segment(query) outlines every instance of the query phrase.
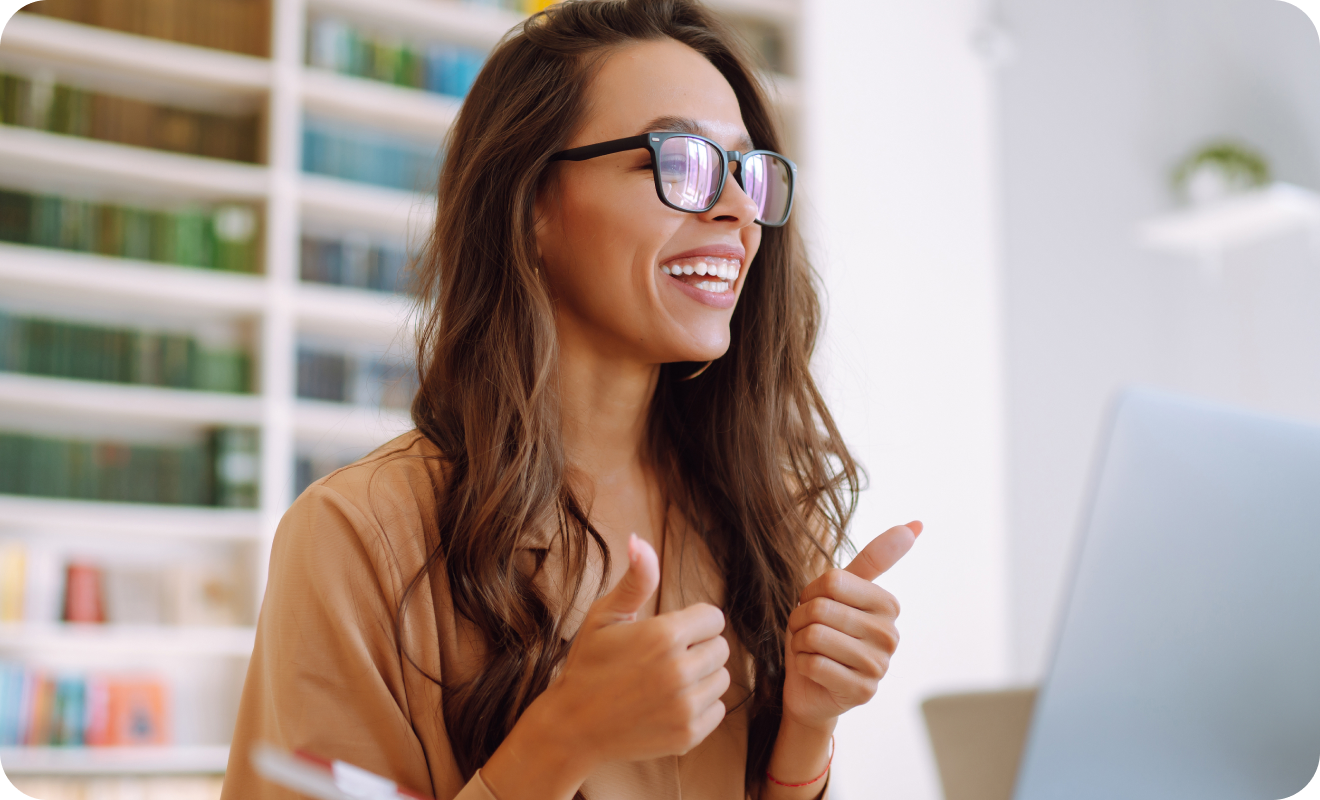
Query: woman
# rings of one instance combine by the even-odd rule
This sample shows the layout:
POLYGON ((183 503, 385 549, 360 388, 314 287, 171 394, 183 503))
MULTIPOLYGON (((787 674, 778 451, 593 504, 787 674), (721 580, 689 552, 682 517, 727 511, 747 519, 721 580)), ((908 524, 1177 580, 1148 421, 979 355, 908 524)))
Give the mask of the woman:
POLYGON ((812 277, 790 220, 793 176, 761 90, 725 31, 693 0, 571 0, 533 18, 497 48, 477 80, 451 133, 440 185, 437 223, 420 276, 426 312, 419 338, 420 390, 412 410, 417 430, 310 487, 286 514, 274 542, 269 580, 225 784, 226 799, 287 797, 254 777, 245 755, 256 740, 347 761, 439 798, 679 798, 804 800, 825 794, 836 718, 872 696, 897 644, 895 598, 870 582, 906 552, 921 526, 895 527, 871 543, 846 570, 829 569, 854 506, 859 475, 807 370, 819 318, 812 277))

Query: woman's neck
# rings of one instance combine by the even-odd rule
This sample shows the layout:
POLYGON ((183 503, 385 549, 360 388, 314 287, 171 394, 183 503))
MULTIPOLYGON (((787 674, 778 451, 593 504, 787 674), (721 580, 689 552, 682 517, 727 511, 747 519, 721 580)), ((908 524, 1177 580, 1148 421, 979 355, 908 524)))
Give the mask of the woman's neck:
POLYGON ((572 470, 585 474, 597 491, 604 490, 608 484, 634 476, 643 468, 642 457, 647 430, 647 420, 659 373, 659 366, 611 357, 566 336, 560 343, 559 376, 563 439, 566 457, 572 470))

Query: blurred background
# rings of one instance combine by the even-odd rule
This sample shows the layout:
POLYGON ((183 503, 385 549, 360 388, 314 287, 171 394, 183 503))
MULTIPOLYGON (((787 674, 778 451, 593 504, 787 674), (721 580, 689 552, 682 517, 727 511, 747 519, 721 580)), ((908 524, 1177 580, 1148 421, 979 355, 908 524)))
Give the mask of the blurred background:
MULTIPOLYGON (((217 798, 276 522, 303 487, 411 426, 407 270, 431 220, 440 141, 489 50, 538 0, 40 0, 6 24, 0 46, 0 760, 17 787, 38 798, 217 798)), ((798 214, 825 286, 828 320, 816 363, 827 394, 870 479, 853 534, 860 545, 889 526, 921 518, 929 533, 882 582, 902 600, 904 642, 876 700, 842 720, 831 796, 933 800, 943 796, 919 703, 943 692, 1034 685, 1046 669, 1098 436, 1115 390, 1134 381, 1320 421, 1320 203, 1320 50, 1315 29, 1299 9, 1278 0, 708 0, 758 52, 804 182, 798 214)))

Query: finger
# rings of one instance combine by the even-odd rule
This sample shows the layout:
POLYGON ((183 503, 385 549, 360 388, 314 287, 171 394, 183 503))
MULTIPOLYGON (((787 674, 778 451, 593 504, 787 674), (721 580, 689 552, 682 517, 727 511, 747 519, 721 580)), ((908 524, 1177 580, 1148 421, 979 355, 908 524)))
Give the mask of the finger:
POLYGON ((867 581, 873 581, 889 569, 910 550, 922 526, 914 522, 915 528, 906 525, 893 527, 877 537, 862 549, 845 570, 862 578, 867 581))
POLYGON ((867 613, 876 614, 896 619, 900 609, 897 599, 886 590, 843 569, 831 569, 806 587, 799 598, 799 604, 805 604, 817 598, 827 598, 867 613))
POLYGON ((722 667, 695 684, 690 691, 690 696, 698 707, 703 707, 712 703, 719 703, 721 698, 727 691, 731 683, 731 677, 728 670, 722 667))
POLYGON ((879 647, 872 647, 867 642, 852 637, 821 625, 811 625, 794 635, 791 641, 794 652, 820 655, 862 675, 869 678, 878 680, 881 676, 879 665, 881 654, 888 655, 879 647))
POLYGON ((614 589, 594 603, 592 608, 595 625, 599 626, 634 621, 637 614, 658 588, 659 580, 659 568, 658 557, 650 544, 632 534, 629 541, 628 555, 629 559, 628 568, 614 589))
POLYGON ((725 626, 725 618, 723 612, 714 606, 706 603, 698 603, 681 610, 665 613, 656 618, 666 625, 671 626, 676 645, 686 647, 720 636, 725 626))
POLYGON ((795 663, 799 674, 816 683, 833 695, 836 700, 850 707, 869 701, 874 694, 879 680, 869 678, 819 654, 801 653, 795 656, 795 663))
POLYGON ((698 715, 693 725, 694 733, 687 748, 677 755, 684 755, 711 734, 720 725, 728 711, 722 702, 717 699, 704 707, 703 711, 698 715))
POLYGON ((867 638, 873 634, 876 627, 875 615, 888 616, 882 612, 861 609, 826 596, 815 596, 798 605, 790 615, 788 628, 791 635, 812 624, 822 624, 856 638, 867 638))
POLYGON ((717 636, 689 647, 679 661, 681 669, 688 682, 695 683, 723 668, 727 662, 729 655, 728 642, 721 636, 717 636))

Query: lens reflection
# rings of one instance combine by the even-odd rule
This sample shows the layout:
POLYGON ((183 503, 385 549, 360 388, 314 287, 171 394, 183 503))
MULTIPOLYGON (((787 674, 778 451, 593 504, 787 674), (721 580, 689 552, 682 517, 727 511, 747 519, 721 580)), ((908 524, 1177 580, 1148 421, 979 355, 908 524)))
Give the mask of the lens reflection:
POLYGON ((682 136, 669 138, 661 145, 659 157, 661 187, 667 201, 682 209, 694 211, 704 211, 713 205, 720 185, 722 154, 708 143, 698 138, 682 136))
POLYGON ((781 224, 787 217, 791 195, 791 177, 789 165, 782 159, 768 154, 757 154, 743 160, 742 167, 742 182, 745 193, 756 203, 758 210, 758 221, 773 225, 781 224))

